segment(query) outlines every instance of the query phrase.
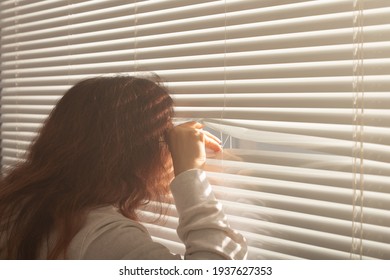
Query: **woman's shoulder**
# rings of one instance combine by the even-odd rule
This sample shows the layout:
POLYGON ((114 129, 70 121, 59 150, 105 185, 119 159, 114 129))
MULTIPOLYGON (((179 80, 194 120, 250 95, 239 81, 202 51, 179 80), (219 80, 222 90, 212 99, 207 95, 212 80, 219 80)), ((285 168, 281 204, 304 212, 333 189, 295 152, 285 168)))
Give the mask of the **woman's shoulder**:
POLYGON ((68 258, 73 259, 102 259, 117 259, 121 256, 115 255, 121 251, 121 247, 128 247, 139 242, 147 240, 152 240, 146 228, 139 223, 124 216, 111 206, 93 209, 89 212, 84 225, 75 236, 72 240, 68 252, 68 258), (110 256, 110 252, 114 252, 112 256, 110 256), (111 248, 108 253, 107 248, 111 248))
POLYGON ((80 231, 81 234, 86 235, 97 235, 102 232, 108 231, 112 231, 126 228, 127 230, 133 228, 138 231, 148 234, 148 232, 144 226, 140 223, 126 217, 119 212, 118 209, 112 206, 107 206, 94 209, 89 212, 86 218, 85 224, 80 231))
POLYGON ((113 225, 117 223, 123 223, 129 226, 133 226, 141 229, 142 230, 147 232, 145 228, 138 222, 128 218, 121 214, 118 209, 113 206, 106 206, 104 207, 100 207, 89 211, 86 218, 85 228, 92 228, 97 226, 99 227, 109 225, 113 225))

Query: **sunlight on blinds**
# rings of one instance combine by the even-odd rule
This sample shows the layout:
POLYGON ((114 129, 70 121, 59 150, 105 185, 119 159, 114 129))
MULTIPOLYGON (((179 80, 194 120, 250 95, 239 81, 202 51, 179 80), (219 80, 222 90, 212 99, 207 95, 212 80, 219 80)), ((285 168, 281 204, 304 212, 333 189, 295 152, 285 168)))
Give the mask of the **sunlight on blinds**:
MULTIPOLYGON (((207 161, 207 174, 218 199, 222 202, 231 224, 248 239, 250 259, 390 259, 390 74, 390 2, 386 0, 283 0, 279 1, 225 0, 158 0, 138 1, 102 0, 14 1, 1 1, 1 129, 2 165, 4 169, 21 159, 42 123, 65 91, 73 84, 87 77, 119 73, 145 75, 154 72, 162 77, 175 102, 176 122, 193 119, 203 122, 209 131, 222 138, 224 153, 210 156, 207 161)), ((163 243, 174 252, 182 253, 184 249, 176 234, 177 212, 168 199, 162 206, 168 215, 155 224, 151 223, 156 217, 153 203, 140 213, 144 223, 156 241, 163 243)))

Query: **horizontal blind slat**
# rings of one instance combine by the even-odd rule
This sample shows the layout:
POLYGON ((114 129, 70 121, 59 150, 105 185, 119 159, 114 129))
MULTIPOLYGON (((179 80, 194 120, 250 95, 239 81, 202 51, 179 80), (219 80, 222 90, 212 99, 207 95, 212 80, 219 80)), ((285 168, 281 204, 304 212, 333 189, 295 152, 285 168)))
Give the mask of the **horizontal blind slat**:
MULTIPOLYGON (((223 104, 227 104, 232 107, 271 107, 286 108, 290 107, 301 108, 347 108, 351 106, 350 101, 353 96, 353 92, 329 92, 325 93, 254 93, 248 94, 244 93, 198 94, 171 94, 172 97, 177 107, 214 107, 223 106, 223 104)), ((7 105, 19 104, 20 105, 54 105, 58 102, 62 95, 15 95, 5 88, 3 95, 2 104, 7 105)), ((370 109, 386 109, 390 107, 390 96, 385 92, 365 92, 365 108, 370 109)), ((238 120, 235 124, 240 127, 245 126, 245 121, 239 122, 238 120)), ((351 128, 345 127, 348 133, 351 133, 351 128)), ((43 79, 39 82, 42 83, 43 79)))

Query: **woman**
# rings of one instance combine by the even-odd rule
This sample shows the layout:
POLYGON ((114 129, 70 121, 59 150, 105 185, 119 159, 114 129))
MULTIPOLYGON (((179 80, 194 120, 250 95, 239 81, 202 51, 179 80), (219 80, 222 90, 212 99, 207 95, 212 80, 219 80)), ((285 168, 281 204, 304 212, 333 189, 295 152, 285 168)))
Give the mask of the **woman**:
POLYGON ((175 255, 160 244, 153 242, 147 231, 137 220, 137 210, 149 201, 161 201, 171 189, 179 216, 178 235, 186 246, 185 259, 243 259, 246 254, 246 244, 242 236, 230 228, 218 202, 214 198, 201 167, 205 164, 205 148, 217 151, 221 149, 219 140, 203 130, 199 123, 193 122, 174 127, 172 123, 173 102, 165 88, 152 80, 125 76, 92 78, 78 83, 65 94, 47 119, 37 138, 33 143, 25 161, 14 168, 0 181, 0 259, 179 259, 180 255, 175 255))

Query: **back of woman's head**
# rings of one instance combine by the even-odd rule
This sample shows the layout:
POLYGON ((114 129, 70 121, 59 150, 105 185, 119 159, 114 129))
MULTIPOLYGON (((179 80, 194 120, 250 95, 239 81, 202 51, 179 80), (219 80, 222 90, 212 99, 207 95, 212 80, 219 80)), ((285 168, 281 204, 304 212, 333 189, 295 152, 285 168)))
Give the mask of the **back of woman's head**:
POLYGON ((69 181, 70 186, 82 184, 91 185, 92 189, 87 192, 92 199, 93 194, 98 192, 96 188, 102 187, 101 197, 96 198, 106 199, 114 194, 113 188, 126 184, 138 189, 136 193, 144 190, 144 185, 151 181, 155 181, 162 172, 168 151, 161 141, 172 124, 172 100, 165 88, 148 79, 120 76, 118 77, 102 77, 85 80, 77 84, 67 92, 50 115, 37 140, 31 150, 29 157, 31 164, 36 165, 40 170, 51 169, 61 176, 63 181, 69 181))
POLYGON ((30 258, 37 256, 38 248, 33 244, 38 244, 55 228, 59 235, 56 246, 49 256, 58 257, 68 245, 71 239, 81 225, 86 211, 95 207, 114 204, 127 217, 136 219, 136 209, 149 200, 159 200, 166 193, 170 177, 170 154, 164 139, 172 125, 173 103, 166 89, 158 83, 148 79, 123 76, 115 77, 100 77, 81 81, 69 90, 58 103, 46 121, 27 155, 27 160, 10 172, 1 183, 0 194, 0 210, 13 214, 18 213, 17 221, 11 230, 19 233, 16 238, 9 234, 11 243, 16 249, 9 251, 9 257, 30 258), (20 230, 24 230, 28 235, 20 234, 20 230), (42 226, 34 229, 34 223, 42 226), (32 241, 28 237, 35 236, 32 241))

